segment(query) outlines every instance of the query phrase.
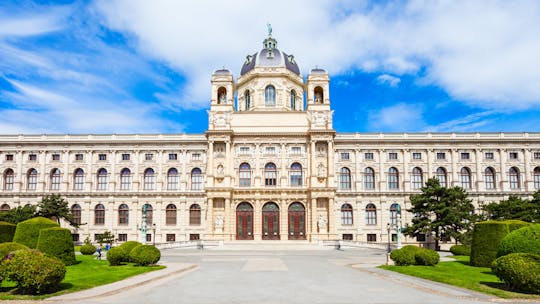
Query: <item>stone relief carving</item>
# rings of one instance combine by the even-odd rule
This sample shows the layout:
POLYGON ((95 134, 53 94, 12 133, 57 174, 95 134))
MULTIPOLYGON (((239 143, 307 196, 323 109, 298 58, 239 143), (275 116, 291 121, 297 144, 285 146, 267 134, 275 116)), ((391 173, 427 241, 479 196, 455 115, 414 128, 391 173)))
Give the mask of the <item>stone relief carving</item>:
POLYGON ((216 228, 220 229, 223 228, 224 222, 224 220, 222 216, 217 216, 214 221, 215 228, 216 228))

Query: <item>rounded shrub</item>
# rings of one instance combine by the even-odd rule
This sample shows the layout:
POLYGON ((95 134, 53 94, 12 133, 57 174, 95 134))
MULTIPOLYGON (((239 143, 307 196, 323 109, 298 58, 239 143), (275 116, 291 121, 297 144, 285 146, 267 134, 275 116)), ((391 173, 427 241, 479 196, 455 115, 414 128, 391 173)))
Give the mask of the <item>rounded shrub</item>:
POLYGON ((80 251, 82 255, 93 255, 96 251, 96 247, 90 244, 85 244, 80 247, 80 251))
POLYGON ((471 249, 470 264, 471 266, 490 267, 492 262, 497 258, 497 254, 498 248, 503 238, 510 232, 528 225, 526 222, 512 220, 510 221, 485 221, 476 223, 473 230, 473 236, 471 249))
POLYGON ((416 265, 429 266, 433 266, 437 264, 439 262, 440 258, 439 254, 435 251, 430 249, 421 249, 415 253, 415 263, 416 265))
POLYGON ((28 249, 28 247, 24 245, 17 243, 11 242, 7 242, 5 243, 1 243, 0 246, 0 261, 4 257, 9 253, 15 251, 24 249, 28 249))
POLYGON ((39 231, 46 228, 59 227, 57 223, 49 219, 42 217, 37 217, 18 223, 17 225, 13 241, 18 243, 23 244, 30 248, 36 248, 38 241, 39 235, 39 231))
POLYGON ((76 262, 73 242, 70 230, 65 228, 54 227, 52 228, 40 229, 39 237, 36 249, 40 250, 40 251, 49 256, 58 258, 66 265, 72 265, 76 262))
POLYGON ((127 241, 120 245, 119 247, 123 248, 126 253, 127 253, 128 257, 129 257, 130 252, 136 247, 143 244, 139 243, 141 242, 133 241, 127 241))
POLYGON ((16 227, 16 225, 8 222, 0 221, 0 243, 11 242, 12 242, 15 233, 16 227))
POLYGON ((492 267, 492 271, 504 282, 512 289, 522 291, 536 293, 540 293, 540 256, 538 255, 526 253, 510 253, 510 254, 500 257, 493 262, 492 267))
POLYGON ((138 265, 142 266, 151 265, 157 263, 160 259, 161 255, 159 249, 152 245, 139 245, 133 249, 130 253, 129 257, 131 261, 138 265))
POLYGON ((458 256, 470 256, 471 254, 471 249, 469 246, 463 245, 454 245, 450 247, 450 251, 453 255, 458 256))
POLYGON ((503 238, 498 249, 497 255, 498 257, 506 255, 512 253, 531 253, 540 255, 540 224, 534 224, 536 225, 531 225, 515 230, 511 232, 503 238))
POLYGON ((66 271, 65 265, 58 259, 45 256, 44 254, 36 250, 28 249, 24 250, 19 250, 12 253, 2 262, 2 271, 5 277, 11 281, 16 282, 17 286, 17 292, 27 294, 42 294, 55 291, 59 288, 60 282, 64 279, 66 271))
POLYGON ((414 265, 416 263, 415 256, 416 252, 417 252, 423 249, 416 246, 411 245, 407 245, 399 249, 392 251, 390 255, 391 259, 394 261, 395 265, 400 266, 414 265))
POLYGON ((106 256, 110 266, 117 266, 128 260, 128 256, 124 249, 125 248, 118 247, 114 247, 107 251, 107 252, 106 256))

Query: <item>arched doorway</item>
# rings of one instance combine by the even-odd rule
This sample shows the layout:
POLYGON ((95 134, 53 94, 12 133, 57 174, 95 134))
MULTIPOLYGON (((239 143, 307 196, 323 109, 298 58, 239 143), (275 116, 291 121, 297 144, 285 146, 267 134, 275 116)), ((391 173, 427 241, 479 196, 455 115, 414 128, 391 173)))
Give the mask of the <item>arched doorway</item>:
POLYGON ((272 202, 268 202, 263 206, 262 211, 262 224, 263 228, 262 235, 262 239, 267 240, 280 240, 279 229, 279 209, 278 205, 272 202))
POLYGON ((298 202, 294 202, 289 206, 288 211, 288 240, 306 240, 305 229, 305 209, 304 205, 298 202))
POLYGON ((246 202, 242 202, 237 206, 236 211, 236 240, 253 240, 253 208, 251 204, 246 202))

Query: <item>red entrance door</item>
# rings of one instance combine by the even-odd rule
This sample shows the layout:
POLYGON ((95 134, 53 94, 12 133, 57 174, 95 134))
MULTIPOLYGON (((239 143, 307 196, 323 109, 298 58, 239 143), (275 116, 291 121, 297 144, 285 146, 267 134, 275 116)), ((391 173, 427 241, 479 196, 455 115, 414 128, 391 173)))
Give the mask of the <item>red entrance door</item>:
POLYGON ((306 240, 305 227, 305 209, 303 205, 299 202, 295 202, 289 206, 288 215, 288 240, 306 240))
POLYGON ((262 238, 264 240, 280 240, 279 229, 279 207, 274 203, 268 203, 263 206, 262 213, 262 227, 263 225, 262 238))
POLYGON ((249 203, 245 202, 238 205, 236 213, 236 240, 253 240, 253 207, 249 203))

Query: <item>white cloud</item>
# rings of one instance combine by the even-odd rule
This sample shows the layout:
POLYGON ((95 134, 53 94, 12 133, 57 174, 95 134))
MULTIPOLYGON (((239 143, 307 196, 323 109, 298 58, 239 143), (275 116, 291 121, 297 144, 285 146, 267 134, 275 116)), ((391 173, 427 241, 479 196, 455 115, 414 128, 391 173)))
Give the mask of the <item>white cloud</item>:
POLYGON ((403 132, 404 131, 413 131, 425 128, 425 123, 422 118, 423 110, 421 106, 410 104, 399 103, 395 105, 379 109, 375 111, 370 111, 368 114, 368 121, 370 129, 377 131, 388 131, 392 132, 397 131, 403 132))
POLYGON ((225 65, 237 75, 245 55, 258 50, 265 35, 265 23, 270 20, 281 49, 295 54, 304 73, 315 65, 327 67, 331 73, 342 73, 358 68, 366 71, 397 75, 422 73, 423 80, 442 88, 455 98, 476 106, 491 109, 527 108, 540 106, 540 61, 536 59, 540 51, 540 2, 532 0, 512 1, 428 1, 390 2, 381 4, 352 1, 341 3, 330 1, 226 1, 184 1, 102 0, 97 2, 97 10, 103 14, 109 27, 128 33, 134 44, 143 52, 168 63, 186 75, 189 81, 182 93, 174 102, 181 106, 205 107, 209 98, 208 79, 212 70, 225 65))
POLYGON ((377 81, 381 84, 383 84, 387 85, 391 87, 397 87, 401 81, 401 79, 397 77, 388 74, 384 74, 377 77, 377 81))

